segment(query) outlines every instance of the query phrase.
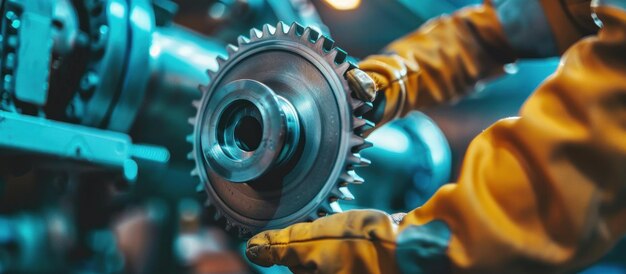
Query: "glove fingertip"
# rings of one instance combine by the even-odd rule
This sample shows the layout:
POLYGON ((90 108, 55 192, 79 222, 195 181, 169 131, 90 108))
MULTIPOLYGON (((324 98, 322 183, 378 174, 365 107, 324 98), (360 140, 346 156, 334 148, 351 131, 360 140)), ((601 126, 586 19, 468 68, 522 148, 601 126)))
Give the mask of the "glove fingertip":
POLYGON ((263 266, 270 266, 276 263, 272 260, 271 247, 271 243, 269 230, 258 234, 249 239, 247 243, 246 254, 248 259, 256 264, 263 266))
POLYGON ((252 262, 256 264, 261 266, 268 267, 273 265, 276 263, 272 259, 270 245, 257 245, 255 246, 248 246, 246 250, 246 257, 252 262))

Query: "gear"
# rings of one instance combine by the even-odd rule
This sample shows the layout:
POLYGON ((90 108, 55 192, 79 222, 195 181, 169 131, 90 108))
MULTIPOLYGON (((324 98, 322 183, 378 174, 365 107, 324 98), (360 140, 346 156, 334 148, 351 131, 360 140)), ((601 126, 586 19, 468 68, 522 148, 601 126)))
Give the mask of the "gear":
POLYGON ((216 210, 216 218, 225 217, 227 230, 236 226, 241 237, 265 229, 280 228, 294 223, 312 220, 324 215, 342 211, 337 200, 349 200, 354 198, 347 188, 348 184, 362 183, 362 179, 354 172, 354 167, 367 166, 370 162, 359 155, 359 151, 372 145, 362 137, 362 133, 371 127, 372 123, 362 118, 362 114, 371 109, 371 104, 357 99, 348 88, 345 73, 355 66, 346 61, 347 55, 340 49, 333 46, 334 42, 311 28, 305 28, 295 23, 288 27, 281 22, 276 27, 265 25, 262 31, 252 28, 249 39, 240 35, 237 46, 228 45, 228 58, 218 58, 219 71, 209 71, 210 85, 200 87, 202 98, 193 104, 198 110, 197 115, 189 120, 195 129, 188 139, 194 147, 189 156, 197 164, 191 175, 198 176, 211 204, 216 210))

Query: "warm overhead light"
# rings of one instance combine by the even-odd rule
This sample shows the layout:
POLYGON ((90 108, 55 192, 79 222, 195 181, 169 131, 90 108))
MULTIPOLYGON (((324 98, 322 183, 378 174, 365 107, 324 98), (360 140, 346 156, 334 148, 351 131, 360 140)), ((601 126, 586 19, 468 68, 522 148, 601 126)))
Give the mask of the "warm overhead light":
POLYGON ((324 0, 326 3, 335 9, 340 10, 351 10, 355 9, 361 4, 361 0, 324 0))

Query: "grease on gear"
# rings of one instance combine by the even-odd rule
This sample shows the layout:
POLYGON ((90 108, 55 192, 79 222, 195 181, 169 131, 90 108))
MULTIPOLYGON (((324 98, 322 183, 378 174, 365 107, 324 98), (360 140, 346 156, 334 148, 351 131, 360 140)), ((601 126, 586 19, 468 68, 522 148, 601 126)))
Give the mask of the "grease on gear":
POLYGON ((360 116, 371 109, 371 104, 358 99, 350 91, 344 74, 355 66, 346 61, 346 53, 333 46, 334 42, 311 28, 305 28, 295 23, 288 27, 281 22, 275 27, 266 24, 262 30, 252 29, 249 38, 240 35, 237 46, 229 45, 227 59, 218 58, 219 71, 208 71, 211 82, 207 87, 201 86, 202 98, 193 104, 198 110, 197 115, 188 121, 194 126, 193 134, 188 137, 194 148, 188 157, 197 163, 191 174, 200 177, 201 184, 208 196, 208 204, 216 208, 216 218, 225 217, 227 229, 236 228, 240 236, 246 236, 264 229, 280 228, 294 223, 312 220, 325 215, 342 211, 337 200, 354 198, 348 189, 349 184, 362 183, 362 179, 354 172, 354 167, 367 166, 370 162, 359 155, 359 151, 372 145, 361 136, 364 131, 371 128, 372 124, 360 116))

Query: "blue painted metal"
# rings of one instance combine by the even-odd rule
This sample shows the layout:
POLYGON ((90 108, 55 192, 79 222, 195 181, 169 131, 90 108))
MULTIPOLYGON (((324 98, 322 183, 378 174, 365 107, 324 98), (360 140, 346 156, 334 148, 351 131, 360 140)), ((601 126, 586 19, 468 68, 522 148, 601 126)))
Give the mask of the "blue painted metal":
POLYGON ((35 104, 40 106, 45 104, 48 94, 48 79, 50 72, 49 66, 52 53, 53 39, 53 31, 50 27, 52 21, 54 1, 22 0, 23 9, 19 18, 14 19, 13 24, 18 21, 18 36, 20 41, 17 52, 17 59, 19 62, 15 70, 15 94, 16 98, 22 101, 35 104))
POLYGON ((19 114, 0 111, 0 151, 7 153, 13 152, 47 156, 67 161, 71 160, 121 170, 125 178, 130 181, 134 181, 137 176, 137 164, 134 159, 139 159, 165 163, 169 160, 169 152, 163 148, 152 146, 134 145, 128 135, 120 133, 70 124, 19 114))
POLYGON ((376 130, 366 139, 374 144, 372 148, 365 149, 361 153, 364 157, 372 161, 372 165, 358 170, 360 175, 364 178, 366 183, 352 188, 356 198, 352 207, 359 207, 374 208, 390 212, 397 211, 405 211, 421 205, 441 186, 449 181, 451 170, 451 151, 444 134, 430 118, 421 112, 413 112, 406 117, 392 122, 376 130))

